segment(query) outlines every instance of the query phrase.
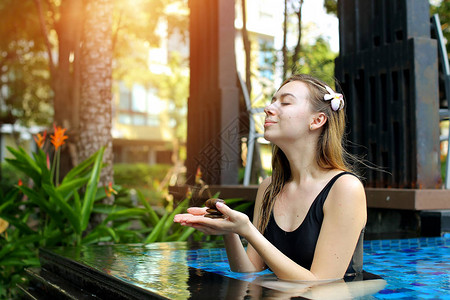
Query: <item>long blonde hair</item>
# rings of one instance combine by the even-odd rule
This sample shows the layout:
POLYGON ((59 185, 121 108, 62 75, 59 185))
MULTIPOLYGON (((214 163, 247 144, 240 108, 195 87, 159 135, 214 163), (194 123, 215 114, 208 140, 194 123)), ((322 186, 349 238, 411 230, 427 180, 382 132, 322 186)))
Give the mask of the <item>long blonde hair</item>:
MULTIPOLYGON (((305 83, 309 91, 309 98, 313 110, 317 112, 322 112, 326 115, 327 119, 317 143, 316 161, 319 167, 326 169, 337 169, 345 171, 355 172, 346 161, 352 156, 346 152, 344 146, 345 116, 344 109, 336 111, 332 111, 330 101, 324 101, 324 95, 328 93, 325 87, 325 83, 314 77, 304 74, 296 74, 287 79, 280 87, 280 88, 289 82, 298 81, 305 83)), ((272 179, 265 191, 260 211, 260 215, 258 223, 258 229, 263 233, 268 224, 275 200, 285 185, 291 178, 291 169, 287 158, 282 150, 277 146, 273 144, 272 167, 272 179)))

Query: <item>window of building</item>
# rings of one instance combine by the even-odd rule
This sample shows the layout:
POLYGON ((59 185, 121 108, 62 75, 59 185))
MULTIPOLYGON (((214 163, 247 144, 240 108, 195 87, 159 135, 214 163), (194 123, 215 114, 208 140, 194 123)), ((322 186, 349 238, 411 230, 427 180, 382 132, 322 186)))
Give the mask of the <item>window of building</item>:
POLYGON ((274 63, 273 42, 262 39, 259 39, 259 46, 258 65, 260 76, 266 78, 270 80, 273 80, 274 76, 274 63))
POLYGON ((159 116, 163 106, 163 102, 158 98, 154 89, 148 89, 140 85, 135 85, 130 89, 122 83, 119 86, 120 91, 119 96, 118 122, 122 124, 141 126, 151 126, 155 127, 160 126, 159 116))

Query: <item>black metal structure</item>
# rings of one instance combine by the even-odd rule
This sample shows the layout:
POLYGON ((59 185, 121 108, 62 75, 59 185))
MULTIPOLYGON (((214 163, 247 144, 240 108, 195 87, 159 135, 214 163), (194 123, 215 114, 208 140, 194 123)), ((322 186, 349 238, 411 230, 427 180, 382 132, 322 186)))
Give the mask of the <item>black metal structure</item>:
POLYGON ((367 187, 384 188, 423 188, 432 189, 441 187, 439 144, 439 100, 437 42, 430 37, 430 25, 429 4, 427 0, 338 0, 340 44, 340 54, 336 61, 336 77, 347 100, 347 111, 350 129, 348 139, 355 143, 349 150, 359 155, 366 155, 367 160, 381 167, 386 168, 387 172, 366 169, 367 187))

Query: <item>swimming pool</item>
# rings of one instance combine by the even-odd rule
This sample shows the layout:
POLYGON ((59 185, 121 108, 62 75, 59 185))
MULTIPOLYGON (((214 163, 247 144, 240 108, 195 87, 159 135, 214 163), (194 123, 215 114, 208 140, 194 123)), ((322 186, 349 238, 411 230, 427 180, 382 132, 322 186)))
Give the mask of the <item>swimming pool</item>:
POLYGON ((108 293, 117 293, 131 295, 129 299, 160 298, 169 299, 257 299, 293 296, 297 299, 349 299, 450 299, 450 234, 437 238, 419 238, 413 239, 364 241, 364 270, 382 276, 385 280, 369 280, 357 282, 348 282, 338 281, 314 286, 300 283, 290 283, 277 280, 270 271, 255 273, 236 273, 229 270, 226 253, 222 242, 202 243, 186 243, 185 242, 142 244, 97 245, 49 249, 42 249, 40 255, 43 268, 63 277, 78 289, 100 296, 102 289, 108 293))
MULTIPOLYGON (((379 275, 385 279, 387 283, 383 289, 367 299, 450 299, 450 233, 441 237, 386 240, 364 241, 364 270, 379 275)), ((226 255, 224 249, 200 249, 188 251, 188 264, 193 267, 238 279, 252 281, 260 275, 271 272, 265 272, 254 274, 240 274, 229 271, 226 255)))
POLYGON ((450 234, 447 234, 442 237, 430 238, 422 238, 391 240, 382 240, 366 241, 364 245, 364 268, 368 271, 382 276, 387 282, 387 286, 382 290, 373 296, 377 299, 450 299, 450 234))

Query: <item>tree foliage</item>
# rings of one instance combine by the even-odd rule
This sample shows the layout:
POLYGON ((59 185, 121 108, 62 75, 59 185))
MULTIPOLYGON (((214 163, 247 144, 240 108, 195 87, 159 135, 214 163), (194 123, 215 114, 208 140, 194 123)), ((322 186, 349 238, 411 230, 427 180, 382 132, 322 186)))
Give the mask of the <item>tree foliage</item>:
POLYGON ((444 0, 438 6, 430 4, 430 13, 431 15, 438 14, 440 19, 442 31, 445 38, 447 42, 446 46, 447 48, 447 52, 450 52, 450 1, 446 0, 444 0))
MULTIPOLYGON (((303 37, 308 34, 308 30, 302 22, 302 7, 305 0, 285 0, 284 29, 284 36, 283 45, 281 50, 283 59, 283 79, 297 72, 313 74, 333 86, 334 84, 334 60, 337 54, 332 52, 327 40, 319 37, 313 42, 307 43, 303 37), (288 35, 293 35, 296 39, 294 47, 288 47, 288 35)), ((327 0, 323 3, 328 13, 337 14, 337 0, 327 0)))
MULTIPOLYGON (((79 71, 80 48, 82 44, 81 30, 83 18, 84 2, 76 0, 43 0, 26 1, 4 0, 0 3, 0 56, 0 124, 18 122, 27 125, 36 123, 46 125, 52 124, 53 107, 57 107, 58 102, 62 103, 61 107, 69 110, 77 101, 79 85, 79 71)), ((148 68, 148 48, 160 44, 157 26, 162 17, 171 21, 170 32, 178 27, 187 28, 188 19, 166 13, 166 7, 182 0, 135 0, 131 6, 128 0, 115 0, 113 15, 114 79, 121 80, 139 79, 144 82, 149 79, 148 68)), ((55 116, 60 123, 66 118, 72 118, 71 113, 62 113, 55 116)))
POLYGON ((298 72, 310 74, 324 81, 329 85, 333 87, 334 85, 334 61, 337 55, 330 48, 328 41, 320 37, 312 44, 304 44, 302 54, 299 60, 296 64, 296 68, 298 72))
POLYGON ((337 0, 324 0, 324 7, 326 11, 328 14, 332 14, 337 16, 337 0))
POLYGON ((37 124, 47 124, 52 114, 50 80, 46 58, 44 53, 43 41, 40 34, 36 9, 32 1, 23 1, 5 0, 0 3, 0 37, 0 124, 13 124, 18 122, 24 125, 37 124), (24 15, 28 17, 18 17, 24 15))

